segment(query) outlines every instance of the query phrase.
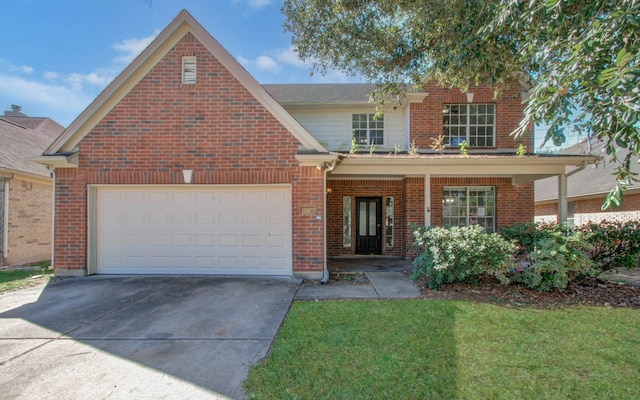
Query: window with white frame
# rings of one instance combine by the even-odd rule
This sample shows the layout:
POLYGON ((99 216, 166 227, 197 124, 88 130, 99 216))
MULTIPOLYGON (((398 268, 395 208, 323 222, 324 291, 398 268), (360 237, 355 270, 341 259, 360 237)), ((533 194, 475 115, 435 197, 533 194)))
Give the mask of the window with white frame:
POLYGON ((443 226, 458 226, 479 225, 485 228, 486 232, 493 232, 495 229, 495 187, 487 186, 489 187, 443 187, 443 226))
POLYGON ((359 146, 384 145, 384 116, 376 116, 376 114, 352 114, 352 131, 356 144, 359 146))
POLYGON ((465 140, 469 147, 493 147, 495 142, 495 106, 492 104, 451 104, 443 106, 443 134, 446 142, 449 146, 456 147, 465 140))

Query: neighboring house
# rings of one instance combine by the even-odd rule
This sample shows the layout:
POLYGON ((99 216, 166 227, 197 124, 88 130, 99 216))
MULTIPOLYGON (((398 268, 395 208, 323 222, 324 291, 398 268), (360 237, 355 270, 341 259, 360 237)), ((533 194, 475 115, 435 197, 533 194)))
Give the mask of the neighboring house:
POLYGON ((13 105, 11 111, 5 111, 3 116, 0 116, 0 265, 18 265, 51 259, 53 182, 51 178, 51 172, 44 166, 30 161, 31 158, 39 156, 51 144, 64 128, 49 118, 41 118, 29 117, 22 113, 19 106, 13 105))
MULTIPOLYGON (((582 155, 589 154, 602 155, 603 159, 596 164, 588 166, 567 177, 567 218, 576 225, 581 225, 590 221, 598 223, 603 220, 623 222, 633 220, 640 220, 640 183, 630 181, 623 195, 623 201, 620 207, 612 207, 605 210, 601 209, 607 194, 612 188, 615 183, 613 174, 618 165, 610 161, 608 156, 603 151, 603 143, 596 140, 582 142, 562 151, 562 155, 582 155)), ((556 177, 551 177, 535 182, 535 220, 542 222, 557 222, 558 200, 558 181, 556 177)), ((618 158, 623 158, 627 153, 629 149, 617 149, 618 158)), ((638 157, 634 157, 631 164, 633 169, 637 165, 638 157)))
POLYGON ((402 106, 385 112, 382 119, 374 119, 375 109, 368 101, 369 85, 261 85, 184 10, 103 92, 46 151, 39 161, 56 168, 55 267, 58 275, 115 274, 166 274, 298 275, 317 279, 326 276, 326 257, 345 255, 407 256, 411 242, 411 224, 430 225, 482 224, 488 231, 520 221, 534 220, 533 180, 564 173, 566 166, 596 161, 594 156, 514 156, 519 143, 533 147, 532 136, 515 142, 509 135, 522 118, 521 90, 507 91, 494 101, 491 88, 479 87, 466 94, 428 84, 422 91, 409 94, 402 106), (429 146, 444 133, 453 150, 433 151, 429 146), (466 139, 470 154, 464 158, 455 147, 466 139), (353 138, 360 147, 351 155, 353 138))

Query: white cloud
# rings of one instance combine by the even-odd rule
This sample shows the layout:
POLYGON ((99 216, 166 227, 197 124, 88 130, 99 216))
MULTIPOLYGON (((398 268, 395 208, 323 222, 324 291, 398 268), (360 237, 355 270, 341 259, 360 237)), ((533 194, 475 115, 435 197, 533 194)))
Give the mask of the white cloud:
POLYGON ((54 72, 50 71, 46 71, 42 76, 43 76, 43 78, 51 82, 57 80, 59 76, 59 73, 54 72))
POLYGON ((273 3, 273 0, 233 0, 233 3, 237 6, 246 6, 252 10, 252 11, 256 11, 268 6, 272 3, 273 3))
POLYGON ((19 71, 27 74, 31 74, 34 70, 34 68, 30 66, 23 65, 19 67, 18 68, 19 71))
POLYGON ((299 58, 297 54, 292 47, 288 49, 275 50, 275 57, 281 62, 285 64, 290 65, 297 67, 308 67, 308 65, 299 58))
POLYGON ((73 88, 80 89, 82 88, 83 84, 87 84, 96 85, 102 87, 106 86, 114 78, 114 74, 108 70, 102 70, 102 71, 87 73, 89 74, 72 73, 67 75, 64 79, 64 81, 70 84, 73 88))
POLYGON ((156 29, 151 35, 143 38, 135 38, 125 39, 112 45, 112 48, 117 51, 123 53, 115 58, 114 61, 121 64, 128 64, 148 46, 159 33, 161 30, 156 29))
POLYGON ((263 55, 258 57, 254 59, 249 59, 241 55, 236 57, 236 60, 248 70, 254 70, 275 73, 277 74, 281 69, 280 65, 272 58, 268 56, 263 55))
POLYGON ((255 60, 256 67, 260 69, 260 70, 273 72, 277 73, 280 69, 280 67, 276 62, 275 60, 270 57, 266 56, 260 56, 255 60))
POLYGON ((28 115, 46 116, 51 117, 61 124, 66 125, 82 111, 89 103, 93 97, 97 95, 98 90, 88 93, 80 89, 63 85, 43 83, 14 76, 0 73, 0 97, 10 99, 11 104, 20 104, 28 115), (42 109, 48 111, 38 111, 42 109))

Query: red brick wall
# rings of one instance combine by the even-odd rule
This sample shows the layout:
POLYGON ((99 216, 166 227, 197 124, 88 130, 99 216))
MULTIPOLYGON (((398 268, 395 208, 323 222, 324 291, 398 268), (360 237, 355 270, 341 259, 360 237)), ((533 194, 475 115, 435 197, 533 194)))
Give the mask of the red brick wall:
POLYGON ((316 169, 300 169, 295 158, 299 143, 191 34, 187 34, 95 127, 80 143, 80 164, 78 169, 59 170, 57 177, 55 265, 60 271, 81 269, 86 267, 87 209, 86 184, 182 184, 182 169, 194 170, 193 184, 210 184, 293 183, 293 270, 322 270, 322 233, 299 235, 304 228, 317 223, 299 217, 296 206, 310 204, 322 211, 322 174, 316 169), (181 56, 197 56, 197 84, 181 85, 181 56))
POLYGON ((327 196, 327 230, 328 256, 349 255, 354 255, 356 244, 356 197, 382 197, 382 205, 383 237, 385 233, 384 223, 386 216, 385 198, 390 196, 394 197, 394 247, 387 247, 383 238, 382 255, 388 256, 405 257, 407 248, 411 241, 411 234, 408 224, 413 223, 424 224, 424 178, 407 178, 399 180, 329 180, 326 186, 332 190, 327 196), (343 196, 350 196, 352 202, 351 217, 351 247, 343 247, 343 196))
MULTIPOLYGON (((610 208, 603 211, 601 207, 605 200, 605 196, 596 198, 573 201, 574 222, 579 225, 589 222, 599 222, 604 219, 617 221, 640 220, 640 193, 624 194, 622 206, 618 208, 610 208)), ((552 203, 536 204, 535 209, 535 217, 554 216, 557 222, 557 202, 552 203)))
POLYGON ((509 225, 520 222, 532 222, 534 218, 534 188, 532 183, 513 186, 510 178, 441 178, 431 177, 431 225, 442 226, 442 212, 443 186, 494 186, 496 199, 495 202, 496 208, 495 212, 496 216, 496 228, 509 225))
MULTIPOLYGON (((466 94, 456 89, 443 88, 431 83, 425 86, 425 91, 429 93, 421 104, 410 104, 411 140, 415 142, 419 149, 430 150, 433 140, 443 133, 443 121, 442 110, 444 104, 467 104, 466 94)), ((516 149, 519 143, 526 145, 529 152, 533 152, 533 133, 514 141, 510 133, 517 128, 522 118, 523 106, 519 90, 506 90, 494 101, 493 96, 493 89, 487 86, 470 88, 470 92, 474 93, 473 103, 490 103, 495 104, 496 122, 495 128, 496 146, 489 149, 516 149)))
MULTIPOLYGON (((382 205, 383 236, 384 234, 384 222, 386 218, 385 198, 390 196, 394 197, 394 229, 397 230, 404 226, 404 216, 401 210, 404 203, 404 194, 402 180, 327 180, 327 188, 331 188, 331 193, 327 195, 327 230, 328 256, 349 255, 355 255, 356 239, 356 197, 382 197, 382 205), (343 196, 351 196, 351 247, 343 247, 343 196)), ((390 248, 386 246, 383 239, 382 255, 402 256, 403 238, 398 236, 398 230, 394 234, 394 246, 390 248)))

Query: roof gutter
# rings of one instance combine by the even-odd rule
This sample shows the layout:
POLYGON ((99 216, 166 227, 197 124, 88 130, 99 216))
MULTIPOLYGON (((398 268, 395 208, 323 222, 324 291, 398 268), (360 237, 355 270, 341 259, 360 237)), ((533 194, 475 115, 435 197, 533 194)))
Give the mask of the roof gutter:
POLYGON ((568 177, 574 174, 583 170, 587 167, 587 162, 585 161, 583 161, 581 165, 568 173, 566 173, 566 177, 568 177))

